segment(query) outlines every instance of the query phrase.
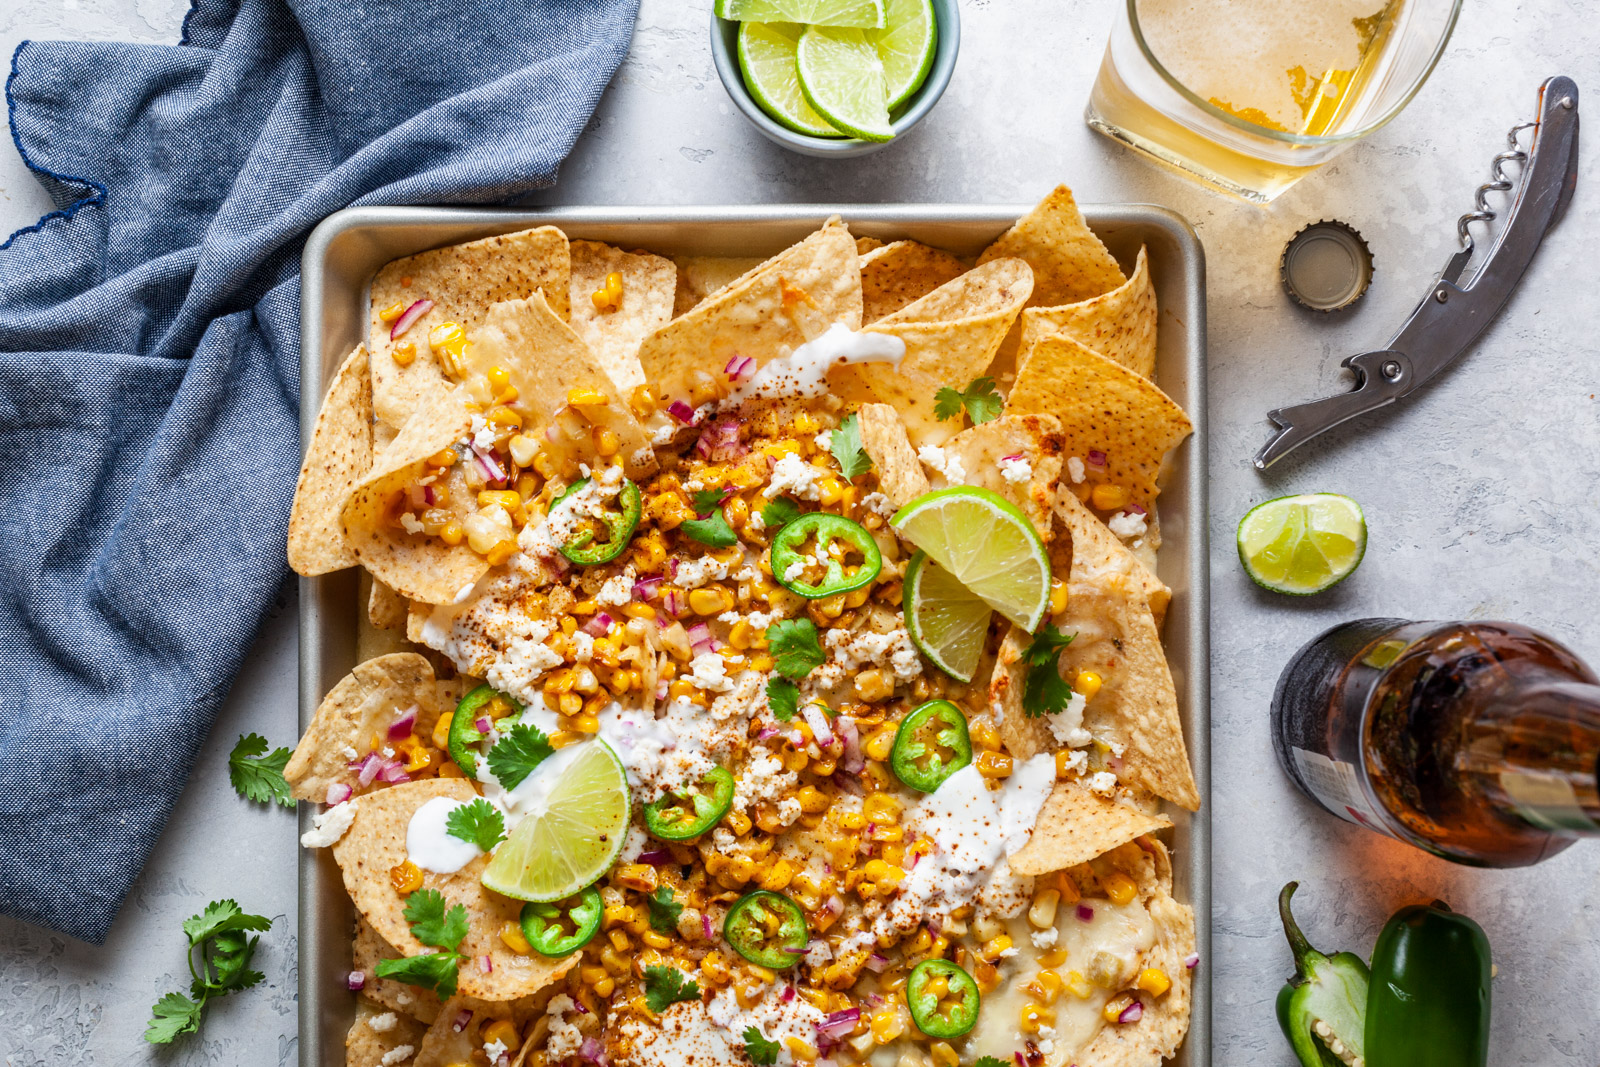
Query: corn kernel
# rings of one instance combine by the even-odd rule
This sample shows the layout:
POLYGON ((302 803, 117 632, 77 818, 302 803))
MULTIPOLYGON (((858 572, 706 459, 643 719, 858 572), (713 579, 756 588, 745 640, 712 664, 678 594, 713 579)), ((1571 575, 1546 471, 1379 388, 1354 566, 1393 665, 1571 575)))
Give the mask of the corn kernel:
POLYGON ((1134 899, 1137 893, 1137 885, 1129 876, 1119 871, 1114 871, 1102 880, 1102 885, 1109 899, 1114 903, 1120 906, 1126 905, 1134 899))
POLYGON ((612 879, 615 883, 640 892, 648 893, 657 889, 658 879, 656 868, 646 864, 633 863, 619 865, 613 872, 612 879))
POLYGON ((897 824, 900 816, 901 806, 899 800, 891 794, 876 793, 866 798, 863 803, 862 812, 869 822, 897 824))
POLYGON ((951 1045, 944 1041, 936 1041, 930 1047, 932 1058, 936 1067, 958 1067, 959 1061, 959 1056, 951 1045))
POLYGON ((499 936, 502 942, 514 952, 524 955, 530 954, 532 949, 523 932, 520 924, 514 921, 507 921, 502 926, 499 932, 499 936))
POLYGON ((1154 968, 1146 968, 1140 974, 1136 984, 1138 988, 1156 997, 1164 995, 1171 988, 1171 982, 1167 975, 1162 970, 1154 968))
POLYGON ((511 1020, 501 1019, 485 1025, 480 1032, 480 1039, 486 1045, 493 1044, 497 1042, 505 1047, 509 1051, 514 1051, 521 1047, 521 1037, 515 1024, 511 1020))
POLYGON ((1020 1015, 1020 1030, 1026 1034, 1038 1034, 1041 1027, 1053 1027, 1056 1019, 1055 1013, 1047 1008, 1037 1004, 1029 1003, 1024 1006, 1020 1015))
POLYGON ((409 895, 422 887, 423 876, 419 866, 407 860, 391 868, 389 873, 391 885, 399 895, 409 895))
POLYGON ((1064 988, 1064 982, 1056 972, 1047 968, 1040 971, 1036 977, 1025 986, 1024 990, 1046 1005, 1053 1004, 1064 988))
POLYGON ((567 404, 574 407, 601 406, 608 404, 608 398, 604 393, 592 388, 579 387, 569 390, 567 397, 567 404))
POLYGON ((1009 777, 1013 770, 1013 761, 1011 756, 1002 752, 986 751, 979 755, 975 762, 980 774, 989 778, 1002 778, 1009 777))
POLYGON ((894 676, 888 671, 878 668, 871 668, 857 674, 854 683, 857 694, 861 700, 868 702, 877 702, 891 699, 894 694, 894 676))
POLYGON ((436 748, 443 750, 448 747, 448 733, 454 715, 454 711, 446 711, 439 716, 431 735, 431 739, 436 748))
POLYGON ((837 813, 836 820, 841 829, 848 830, 859 830, 865 827, 866 823, 865 816, 859 812, 846 811, 837 813))
POLYGON ((1086 701, 1092 699, 1102 687, 1103 680, 1098 673, 1091 671, 1079 671, 1073 683, 1073 690, 1084 697, 1086 701))
POLYGON ((1005 934, 1001 934, 983 943, 980 952, 982 957, 992 962, 999 960, 1005 952, 1013 948, 1012 938, 1005 934))
POLYGON ((1102 1016, 1106 1022, 1115 1023, 1120 1021, 1120 1016, 1134 1003, 1134 998, 1129 994, 1124 993, 1112 998, 1103 1009, 1102 1016))
POLYGON ((1001 741, 997 728, 987 717, 974 720, 970 725, 971 740, 980 748, 996 752, 1001 746, 1001 741))
POLYGON ((485 418, 488 423, 495 425, 521 428, 523 424, 523 418, 520 413, 502 404, 492 408, 485 414, 485 418))
POLYGON ((1000 986, 1000 976, 997 968, 986 960, 978 960, 973 969, 973 977, 981 992, 985 994, 992 992, 1000 986))
POLYGON ((1073 776, 1073 750, 1064 748, 1057 751, 1054 756, 1056 778, 1067 778, 1073 776))
POLYGON ((465 773, 458 765, 453 762, 446 761, 442 763, 437 774, 441 778, 465 778, 465 773))
POLYGON ((778 891, 787 887, 794 877, 795 870, 794 865, 787 860, 781 858, 765 869, 757 880, 762 889, 778 891))
POLYGON ((672 944, 670 938, 652 929, 647 929, 640 935, 642 940, 647 946, 661 950, 669 949, 672 944))
POLYGON ((632 946, 630 941, 625 932, 619 929, 614 929, 607 934, 608 939, 612 947, 619 953, 629 952, 632 946))
POLYGON ((1061 615, 1067 610, 1068 602, 1068 588, 1066 582, 1058 578, 1053 578, 1050 584, 1050 611, 1052 615, 1061 615))
POLYGON ((784 1043, 796 1060, 806 1062, 814 1062, 817 1058, 817 1052, 815 1048, 806 1042, 796 1037, 788 1036, 784 1038, 784 1043))
POLYGON ((824 477, 818 481, 819 502, 827 508, 838 504, 842 498, 845 486, 839 479, 831 477, 824 477))
POLYGON ((808 784, 800 789, 796 797, 802 811, 808 813, 817 813, 827 811, 831 804, 831 799, 813 786, 808 784))
POLYGON ((1043 889, 1036 895, 1028 912, 1028 919, 1031 925, 1040 930, 1053 926, 1061 894, 1058 889, 1043 889))
POLYGON ((874 733, 863 743, 862 748, 864 754, 870 759, 880 761, 886 760, 890 754, 897 730, 894 726, 885 726, 874 733))
POLYGON ((1082 897, 1077 883, 1067 870, 1057 872, 1054 883, 1061 894, 1061 904, 1074 904, 1082 897))
POLYGON ((714 616, 732 609, 735 605, 733 594, 727 588, 711 585, 691 590, 688 595, 689 608, 695 613, 704 616, 714 616))
POLYGON ((1128 501, 1128 494, 1124 487, 1114 484, 1102 484, 1094 486, 1091 492, 1091 501, 1094 508, 1104 511, 1116 510, 1124 507, 1128 501))
POLYGON ((391 324, 400 318, 406 309, 407 305, 404 301, 399 301, 381 310, 379 314, 380 320, 386 324, 391 324))
POLYGON ((1087 999, 1093 993, 1093 987, 1081 972, 1074 970, 1067 975, 1065 983, 1066 991, 1079 999, 1087 999))
POLYGON ((873 1013, 870 1020, 870 1030, 874 1040, 881 1045, 889 1044, 901 1035, 905 1029, 904 1020, 897 1006, 883 1008, 873 1013))
POLYGON ((391 358, 395 364, 402 367, 411 365, 416 359, 417 351, 415 343, 409 341, 396 346, 391 352, 391 358))
POLYGON ((477 500, 479 508, 485 508, 493 505, 497 505, 509 511, 521 505, 523 501, 519 493, 512 490, 484 490, 477 493, 477 500))
POLYGON ((516 540, 508 538, 497 543, 485 555, 486 562, 493 567, 504 563, 517 553, 519 547, 516 540))
POLYGON ((613 430, 596 426, 591 434, 596 454, 603 458, 608 458, 616 455, 620 449, 620 440, 613 430))

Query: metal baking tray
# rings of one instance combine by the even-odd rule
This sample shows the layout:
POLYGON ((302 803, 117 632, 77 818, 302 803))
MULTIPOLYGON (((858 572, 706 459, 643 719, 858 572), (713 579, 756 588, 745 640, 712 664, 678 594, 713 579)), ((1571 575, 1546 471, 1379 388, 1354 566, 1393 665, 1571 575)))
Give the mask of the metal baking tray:
MULTIPOLYGON (((1032 206, 909 205, 497 209, 366 207, 341 210, 316 227, 303 251, 301 441, 309 440, 320 403, 341 360, 366 336, 370 280, 390 260, 428 249, 550 223, 570 235, 668 254, 767 256, 801 239, 834 213, 844 217, 856 235, 913 239, 973 257, 1032 206)), ((1194 421, 1194 435, 1178 449, 1159 506, 1163 542, 1159 575, 1173 590, 1164 637, 1203 807, 1194 815, 1172 808, 1175 896, 1195 909, 1200 966, 1194 971, 1192 1023, 1175 1062, 1183 1067, 1211 1067, 1210 809, 1206 383, 1204 257, 1200 240, 1179 214, 1150 205, 1085 205, 1085 219, 1124 265, 1131 266, 1141 244, 1146 245, 1159 303, 1157 381, 1194 421)), ((328 850, 301 850, 299 860, 299 1061, 302 1067, 343 1067, 345 1037, 353 1018, 353 999, 346 989, 354 912, 328 850)), ((303 732, 323 697, 357 662, 358 578, 354 570, 300 580, 300 725, 303 732)), ((311 828, 309 805, 300 812, 302 831, 311 828)))

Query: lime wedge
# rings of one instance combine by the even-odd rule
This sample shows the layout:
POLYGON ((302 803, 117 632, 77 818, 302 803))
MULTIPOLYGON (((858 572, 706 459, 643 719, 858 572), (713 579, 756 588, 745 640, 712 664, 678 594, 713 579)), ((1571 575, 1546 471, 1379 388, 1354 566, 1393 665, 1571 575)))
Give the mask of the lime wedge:
POLYGON ((884 0, 716 0, 715 13, 719 18, 749 22, 773 22, 860 28, 882 28, 885 24, 884 0))
POLYGON ((738 58, 745 84, 758 105, 773 118, 787 127, 812 136, 839 137, 844 136, 814 111, 806 101, 799 84, 797 72, 797 45, 804 26, 781 23, 743 22, 738 33, 738 58))
POLYGON ((919 550, 912 557, 905 573, 903 602, 905 622, 912 641, 919 651, 942 671, 961 682, 970 682, 983 652, 992 611, 990 607, 919 550))
POLYGON ((1253 508, 1239 523, 1237 534, 1238 553, 1245 571, 1257 584, 1272 591, 1292 595, 1311 595, 1333 587, 1355 570, 1363 558, 1368 536, 1362 510, 1353 499, 1339 494, 1323 493, 1286 496, 1268 501, 1253 508))
POLYGON ((806 100, 819 115, 840 131, 868 141, 886 141, 893 138, 894 132, 889 121, 884 66, 874 45, 863 30, 808 26, 798 42, 797 66, 800 86, 806 100))
POLYGON ((1048 609, 1051 573, 1045 547, 1026 514, 991 490, 961 485, 926 493, 910 502, 892 517, 891 524, 959 583, 1013 623, 1031 633, 1039 626, 1048 609))
POLYGON ((596 881, 612 866, 627 836, 630 805, 625 769, 609 745, 598 739, 562 748, 538 766, 531 777, 514 791, 527 807, 527 813, 495 851, 481 878, 483 886, 506 896, 535 903, 565 899, 596 881))
POLYGON ((885 21, 882 29, 868 31, 867 37, 876 47, 884 68, 888 110, 892 111, 907 100, 923 83, 932 67, 937 45, 937 26, 931 0, 885 0, 885 21))

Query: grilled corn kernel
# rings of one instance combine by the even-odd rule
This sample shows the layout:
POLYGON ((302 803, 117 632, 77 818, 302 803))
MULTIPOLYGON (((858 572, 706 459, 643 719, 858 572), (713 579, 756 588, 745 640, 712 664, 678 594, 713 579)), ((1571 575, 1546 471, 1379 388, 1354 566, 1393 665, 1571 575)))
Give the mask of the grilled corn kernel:
POLYGON ((862 812, 870 823, 880 823, 897 824, 900 816, 901 808, 900 800, 890 794, 876 793, 864 799, 862 812))
POLYGON ((846 485, 838 479, 831 477, 824 477, 818 481, 819 502, 827 508, 838 504, 842 498, 846 485))
POLYGON ((1053 926, 1061 894, 1058 889, 1044 889, 1036 895, 1028 913, 1028 920, 1036 929, 1045 929, 1053 926))
POLYGON ((1004 753, 992 751, 985 751, 979 755, 975 762, 980 774, 989 778, 1005 778, 1011 776, 1013 769, 1013 760, 1011 756, 1004 753))
POLYGON ((592 438, 596 454, 601 457, 606 458, 616 455, 620 448, 620 441, 617 434, 612 430, 596 426, 592 433, 592 438))
POLYGON ((567 397, 567 404, 574 407, 601 406, 608 404, 608 398, 604 393, 592 388, 580 387, 569 390, 567 397))
POLYGON ((861 700, 869 702, 877 702, 890 699, 894 693, 894 676, 888 671, 878 668, 872 668, 856 674, 855 689, 861 700))
POLYGON ((1068 973, 1065 982, 1066 991, 1079 999, 1086 999, 1093 993, 1093 987, 1081 972, 1074 970, 1068 973))
POLYGON ((838 826, 844 830, 859 830, 865 827, 866 823, 865 816, 859 812, 843 811, 836 813, 835 818, 838 826))
POLYGON ((778 891, 787 887, 794 877, 795 870, 794 865, 787 860, 781 858, 765 869, 757 880, 762 889, 778 891))
POLYGON ((1055 1013, 1047 1008, 1037 1004, 1029 1003, 1024 1006, 1020 1014, 1020 1030, 1026 1034, 1039 1034, 1041 1027, 1053 1027, 1056 1019, 1055 1013))
POLYGON ((1153 968, 1146 968, 1140 974, 1136 983, 1137 987, 1155 997, 1159 997, 1165 994, 1171 987, 1171 981, 1163 970, 1153 968))
POLYGON ((799 791, 796 797, 802 811, 808 813, 819 813, 827 810, 831 804, 830 798, 812 785, 805 785, 799 791))
POLYGON ((416 360, 417 351, 415 343, 409 341, 395 347, 391 353, 391 359, 399 366, 408 366, 416 360))
POLYGON ((979 952, 983 958, 993 963, 1003 957, 1004 953, 1013 948, 1012 938, 1005 934, 1001 934, 983 943, 979 952))
POLYGON ((981 992, 985 994, 991 993, 1000 986, 1000 976, 997 968, 986 960, 979 960, 973 967, 973 977, 981 992))
POLYGON ((514 921, 507 921, 502 926, 499 932, 499 936, 502 942, 514 952, 524 955, 530 954, 532 949, 523 932, 519 923, 514 921))
POLYGON ((1109 899, 1114 903, 1120 906, 1126 905, 1134 899, 1137 893, 1137 885, 1129 876, 1119 871, 1114 871, 1102 880, 1102 885, 1109 899))
POLYGON ((694 613, 705 616, 713 616, 735 608, 735 598, 731 591, 722 586, 710 585, 691 590, 688 595, 689 606, 694 613))
POLYGON ((625 953, 630 951, 632 947, 631 941, 622 929, 613 929, 606 934, 612 946, 618 953, 625 953))
POLYGON ((538 443, 535 439, 518 433, 509 439, 509 449, 513 460, 518 466, 526 469, 531 467, 538 452, 538 443))
POLYGON ((1128 494, 1124 487, 1114 484, 1102 484, 1094 486, 1091 492, 1091 501, 1094 508, 1104 511, 1115 510, 1125 507, 1128 501, 1128 494))
POLYGON ((496 544, 485 555, 486 562, 493 566, 497 566, 505 562, 520 549, 516 540, 508 538, 496 544))
POLYGON ((485 416, 487 422, 494 425, 505 426, 520 428, 523 424, 523 418, 521 414, 502 404, 490 409, 485 416))
POLYGON ((448 711, 441 714, 438 719, 431 735, 431 739, 436 748, 443 750, 448 747, 448 732, 454 715, 454 711, 448 711))
POLYGON ((1059 615, 1067 611, 1068 601, 1068 590, 1066 582, 1058 578, 1052 580, 1050 584, 1050 611, 1052 615, 1059 615))
POLYGON ((391 324, 400 318, 406 309, 407 305, 404 301, 399 301, 381 310, 379 314, 380 320, 386 324, 391 324))
POLYGON ((438 774, 439 778, 464 778, 465 774, 459 766, 452 762, 444 762, 440 767, 438 774))
POLYGON ((1073 683, 1073 690, 1088 700, 1093 698, 1102 687, 1103 679, 1098 673, 1091 671, 1079 671, 1073 683))
POLYGON ((612 880, 621 886, 646 893, 652 892, 657 888, 658 880, 656 868, 646 864, 631 863, 619 865, 613 873, 612 880))
POLYGON ((452 449, 446 448, 430 456, 427 461, 428 465, 433 467, 448 468, 458 462, 460 456, 452 449))
POLYGON ((901 1035, 905 1029, 904 1019, 897 1006, 889 1006, 872 1013, 870 1020, 870 1031, 875 1041, 881 1045, 889 1044, 901 1035))
POLYGON ((1073 756, 1074 750, 1064 748, 1057 751, 1054 757, 1056 778, 1070 778, 1073 774, 1073 756))
POLYGON ((936 1041, 931 1046, 930 1050, 934 1064, 938 1067, 958 1067, 959 1061, 959 1056, 951 1045, 944 1041, 936 1041))
POLYGON ((504 1046, 509 1051, 515 1051, 521 1047, 521 1037, 515 1024, 511 1020, 500 1019, 484 1026, 480 1032, 480 1038, 485 1045, 498 1043, 504 1046))
POLYGON ((520 494, 513 490, 485 490, 477 492, 477 500, 479 508, 486 508, 492 505, 497 505, 509 511, 514 509, 521 505, 523 501, 520 494))
POLYGON ((1001 741, 997 728, 988 718, 980 718, 970 724, 971 739, 978 747, 986 750, 995 751, 999 750, 1001 746, 1001 741))
POLYGON ((753 825, 749 817, 741 812, 732 811, 723 819, 736 836, 743 837, 751 831, 753 825))
POLYGON ((797 1037, 788 1036, 784 1038, 784 1043, 796 1060, 806 1062, 814 1062, 817 1058, 817 1051, 813 1046, 797 1037))
POLYGON ((880 761, 886 760, 890 754, 897 730, 894 726, 885 726, 872 734, 862 745, 863 753, 870 759, 880 761))
POLYGON ((672 943, 671 939, 655 930, 647 929, 640 935, 641 939, 647 946, 661 950, 665 950, 671 947, 672 943))
POLYGON ((391 868, 389 873, 391 885, 398 894, 408 895, 421 888, 423 880, 422 872, 417 865, 408 860, 391 868))
POLYGON ((602 922, 604 929, 608 930, 616 926, 631 923, 635 917, 635 909, 630 906, 621 904, 614 904, 605 906, 603 913, 602 922))
POLYGON ((1134 1003, 1134 998, 1131 994, 1123 993, 1111 999, 1103 1009, 1102 1016, 1105 1021, 1111 1023, 1119 1023, 1121 1015, 1134 1003))
POLYGON ((656 410, 655 398, 648 386, 641 385, 634 388, 629 395, 628 402, 629 406, 637 417, 641 419, 646 418, 656 410))
POLYGON ((1040 971, 1036 977, 1023 988, 1029 993, 1045 1004, 1053 1004, 1064 988, 1064 982, 1056 972, 1047 968, 1040 971))

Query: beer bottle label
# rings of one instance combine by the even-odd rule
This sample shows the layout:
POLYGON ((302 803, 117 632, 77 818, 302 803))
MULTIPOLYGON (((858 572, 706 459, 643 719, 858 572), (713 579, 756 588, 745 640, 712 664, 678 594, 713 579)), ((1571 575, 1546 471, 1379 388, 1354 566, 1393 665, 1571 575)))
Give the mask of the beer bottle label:
POLYGON ((1291 751, 1298 772, 1298 783, 1329 811, 1347 821, 1389 836, 1394 836, 1368 800, 1361 784, 1357 769, 1350 764, 1304 748, 1293 747, 1291 751))

